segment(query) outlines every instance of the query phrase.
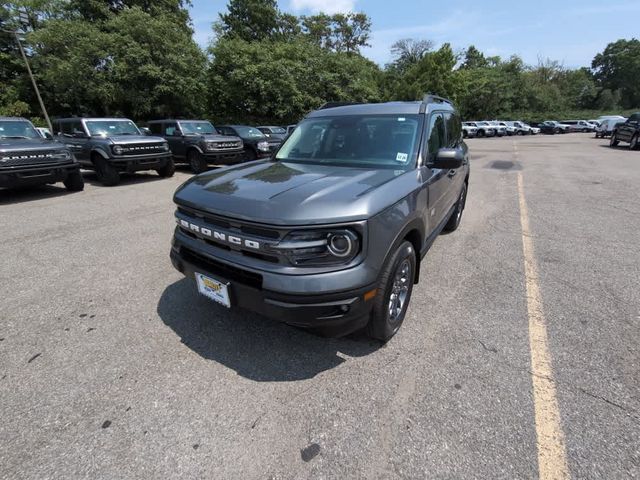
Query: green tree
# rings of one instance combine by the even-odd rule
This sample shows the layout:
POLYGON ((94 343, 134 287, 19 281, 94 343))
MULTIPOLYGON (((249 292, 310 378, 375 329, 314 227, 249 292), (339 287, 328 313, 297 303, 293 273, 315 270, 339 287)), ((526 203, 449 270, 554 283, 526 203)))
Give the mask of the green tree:
POLYGON ((227 12, 219 15, 220 21, 216 28, 221 37, 241 39, 247 41, 259 41, 271 38, 278 32, 280 13, 278 9, 276 0, 230 0, 227 8, 227 12))
POLYGON ((640 64, 640 40, 633 38, 629 40, 622 39, 607 45, 604 51, 596 55, 592 63, 592 68, 595 74, 595 78, 599 81, 602 87, 611 91, 620 91, 622 105, 626 108, 633 108, 640 107, 640 64))

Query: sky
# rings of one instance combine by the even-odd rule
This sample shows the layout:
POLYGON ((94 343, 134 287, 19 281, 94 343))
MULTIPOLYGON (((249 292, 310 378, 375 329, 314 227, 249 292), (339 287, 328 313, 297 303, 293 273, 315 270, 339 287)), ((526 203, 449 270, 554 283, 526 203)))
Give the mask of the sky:
MULTIPOLYGON (((478 0, 278 0, 280 10, 298 15, 307 15, 322 11, 329 13, 352 11, 363 11, 371 17, 372 27, 371 47, 362 50, 362 54, 381 65, 391 62, 390 47, 396 40, 404 38, 429 39, 440 45, 448 41, 457 52, 473 44, 488 56, 499 55, 506 58, 513 54, 521 56, 527 64, 536 65, 539 58, 556 60, 571 68, 590 66, 593 57, 610 43, 621 38, 639 37, 640 0, 532 0, 528 1, 478 0)), ((218 19, 218 13, 226 9, 227 0, 192 0, 191 16, 193 20, 196 42, 205 47, 211 36, 211 23, 218 19)))

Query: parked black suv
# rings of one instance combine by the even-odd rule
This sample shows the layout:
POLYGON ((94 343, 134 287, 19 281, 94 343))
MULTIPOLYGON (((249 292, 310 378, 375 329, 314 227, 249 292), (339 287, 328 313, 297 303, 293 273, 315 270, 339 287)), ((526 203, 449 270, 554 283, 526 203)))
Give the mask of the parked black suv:
POLYGON ((616 124, 610 139, 610 146, 615 147, 621 142, 629 143, 629 148, 633 150, 640 148, 640 112, 632 114, 624 123, 616 124))
POLYGON ((210 122, 202 120, 156 120, 148 122, 150 134, 163 137, 167 140, 175 162, 188 163, 194 173, 200 173, 207 170, 209 165, 230 165, 242 162, 245 158, 243 141, 237 137, 228 137, 219 134, 210 122))
POLYGON ((80 191, 84 189, 84 184, 79 165, 68 148, 59 142, 43 138, 30 121, 23 118, 13 117, 0 117, 0 186, 4 188, 22 186, 48 184, 63 182, 66 188, 71 191, 80 191))
POLYGON ((282 144, 282 139, 278 138, 272 138, 268 137, 255 127, 240 125, 223 125, 216 128, 223 135, 227 136, 240 137, 244 144, 246 159, 250 161, 260 158, 268 157, 282 144))
POLYGON ((99 180, 106 186, 116 185, 120 179, 120 173, 125 172, 131 173, 144 170, 154 170, 162 177, 172 177, 175 169, 167 141, 159 137, 150 137, 141 133, 133 121, 122 118, 68 118, 56 120, 53 125, 56 138, 69 146, 76 158, 84 168, 95 170, 99 180))
POLYGON ((420 262, 442 229, 452 231, 458 227, 465 206, 469 177, 468 150, 463 140, 460 117, 448 100, 428 95, 422 102, 350 105, 318 110, 305 118, 271 159, 226 168, 193 177, 175 192, 177 222, 170 257, 176 269, 195 281, 201 294, 230 308, 243 307, 290 324, 313 329, 327 335, 341 335, 366 326, 370 335, 386 342, 397 332, 405 316, 414 283, 418 282, 420 262))

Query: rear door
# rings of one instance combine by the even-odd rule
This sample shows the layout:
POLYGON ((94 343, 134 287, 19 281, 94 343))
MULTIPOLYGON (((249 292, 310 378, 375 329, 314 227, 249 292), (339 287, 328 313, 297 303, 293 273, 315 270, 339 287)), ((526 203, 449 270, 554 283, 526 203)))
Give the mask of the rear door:
POLYGON ((60 132, 64 138, 64 142, 68 145, 78 162, 85 165, 91 165, 90 157, 91 155, 89 139, 81 119, 61 122, 60 127, 60 132))
POLYGON ((186 153, 185 152, 184 139, 180 129, 177 122, 164 122, 163 125, 163 137, 168 141, 170 149, 173 155, 180 158, 184 157, 186 153))

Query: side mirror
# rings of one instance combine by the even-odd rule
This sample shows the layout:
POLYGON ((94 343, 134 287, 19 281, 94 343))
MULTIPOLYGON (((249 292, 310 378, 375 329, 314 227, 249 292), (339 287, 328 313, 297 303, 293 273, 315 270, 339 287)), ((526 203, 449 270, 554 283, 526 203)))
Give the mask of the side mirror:
POLYGON ((434 161, 432 165, 433 168, 450 170, 451 169, 456 169, 462 166, 464 159, 464 153, 461 149, 441 148, 438 152, 434 161))
POLYGON ((88 136, 83 132, 78 131, 74 131, 73 136, 75 138, 88 138, 88 136))
POLYGON ((44 137, 49 140, 53 140, 53 138, 52 134, 48 132, 44 132, 44 137))

